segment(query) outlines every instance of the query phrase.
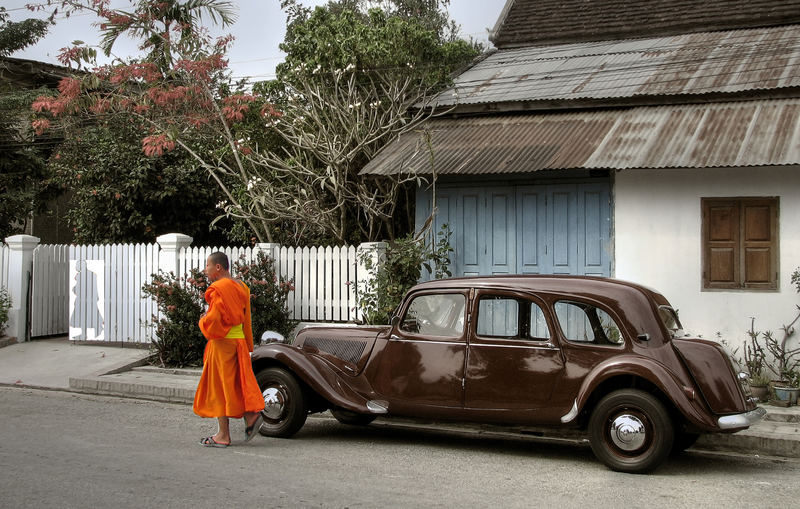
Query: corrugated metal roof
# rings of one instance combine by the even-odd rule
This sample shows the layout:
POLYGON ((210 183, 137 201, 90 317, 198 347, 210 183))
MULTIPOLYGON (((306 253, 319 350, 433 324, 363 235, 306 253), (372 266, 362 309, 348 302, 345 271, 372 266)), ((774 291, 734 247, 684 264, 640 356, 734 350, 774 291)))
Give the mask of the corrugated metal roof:
MULTIPOLYGON (((800 164, 800 99, 774 100, 632 108, 628 109, 433 120, 427 124, 437 174, 484 174, 529 172, 546 169, 599 169, 756 166, 800 164)), ((415 131, 404 135, 386 147, 362 170, 362 174, 386 175, 400 173, 432 174, 424 131, 415 131)))
POLYGON ((662 95, 726 93, 800 86, 800 24, 782 27, 688 34, 656 38, 542 46, 497 51, 457 77, 453 87, 440 94, 436 101, 439 106, 471 105, 484 103, 622 98, 662 95))
POLYGON ((783 25, 800 22, 800 0, 562 0, 508 0, 491 39, 498 48, 517 47, 526 45, 605 40, 617 38, 648 37, 692 32, 748 28, 783 25))

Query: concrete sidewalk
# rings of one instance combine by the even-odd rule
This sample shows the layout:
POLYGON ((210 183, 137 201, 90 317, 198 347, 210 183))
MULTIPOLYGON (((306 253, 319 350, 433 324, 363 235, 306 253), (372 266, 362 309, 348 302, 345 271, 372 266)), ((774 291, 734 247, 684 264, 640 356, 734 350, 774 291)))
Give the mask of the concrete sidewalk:
MULTIPOLYGON (((201 369, 159 369, 145 364, 150 352, 146 349, 72 344, 65 338, 32 341, 0 348, 0 385, 60 390, 135 398, 186 404, 192 404, 201 369)), ((763 404, 768 413, 765 419, 747 430, 732 434, 711 434, 702 436, 692 450, 713 451, 800 459, 800 406, 785 408, 763 404)), ((584 433, 568 430, 556 430, 545 428, 522 428, 513 430, 492 426, 451 424, 379 418, 375 425, 432 428, 478 434, 523 434, 535 437, 582 441, 587 438, 584 433)))

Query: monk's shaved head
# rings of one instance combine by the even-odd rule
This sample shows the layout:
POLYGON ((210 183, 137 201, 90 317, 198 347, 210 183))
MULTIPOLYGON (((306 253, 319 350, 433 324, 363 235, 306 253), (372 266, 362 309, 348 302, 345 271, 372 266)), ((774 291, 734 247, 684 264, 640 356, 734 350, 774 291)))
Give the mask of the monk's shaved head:
POLYGON ((219 264, 225 271, 229 271, 229 260, 226 254, 222 252, 214 252, 208 256, 208 261, 212 264, 210 265, 215 265, 219 264))

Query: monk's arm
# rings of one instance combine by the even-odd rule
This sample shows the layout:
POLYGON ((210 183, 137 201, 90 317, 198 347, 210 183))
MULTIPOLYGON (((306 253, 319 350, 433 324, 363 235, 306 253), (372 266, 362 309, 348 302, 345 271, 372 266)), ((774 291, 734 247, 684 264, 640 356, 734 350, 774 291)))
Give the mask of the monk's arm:
POLYGON ((207 297, 208 305, 208 309, 205 315, 201 317, 199 322, 200 328, 204 335, 207 339, 222 338, 228 333, 230 327, 226 327, 223 323, 222 314, 222 307, 221 296, 215 291, 210 291, 207 297))
POLYGON ((252 327, 250 299, 250 294, 248 290, 247 295, 247 300, 245 306, 245 315, 243 323, 243 328, 246 341, 250 352, 254 351, 254 343, 253 338, 252 327))

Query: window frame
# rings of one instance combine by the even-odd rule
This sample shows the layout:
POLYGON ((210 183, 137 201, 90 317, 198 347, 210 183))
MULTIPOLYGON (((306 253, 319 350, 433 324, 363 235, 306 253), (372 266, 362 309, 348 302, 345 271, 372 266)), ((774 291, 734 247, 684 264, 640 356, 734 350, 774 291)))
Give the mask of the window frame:
POLYGON ((471 320, 470 329, 471 341, 480 344, 501 344, 531 347, 551 347, 555 345, 553 322, 548 313, 547 303, 540 299, 530 294, 498 289, 478 289, 471 305, 471 320), (518 306, 518 337, 509 337, 482 335, 478 334, 478 323, 480 319, 480 300, 496 298, 515 300, 528 306, 527 312, 518 306), (549 337, 548 339, 530 337, 530 324, 522 321, 520 317, 524 316, 530 321, 530 305, 536 305, 541 312, 548 330, 549 337))
MULTIPOLYGON (((576 299, 571 296, 564 295, 557 298, 552 302, 552 307, 554 318, 559 328, 559 332, 561 337, 566 344, 582 348, 624 349, 628 347, 628 339, 629 333, 626 328, 626 323, 614 312, 608 308, 596 302, 576 299), (606 314, 613 322, 620 335, 620 341, 616 343, 609 341, 596 343, 596 334, 593 341, 574 340, 569 338, 559 315, 557 306, 562 303, 570 305, 580 308, 591 325, 591 320, 589 316, 583 308, 589 306, 606 314)), ((603 326, 599 316, 595 313, 595 318, 599 321, 598 326, 603 326)), ((608 334, 603 329, 603 336, 608 341, 608 334)), ((594 335, 594 326, 592 329, 594 335)))
POLYGON ((776 196, 764 197, 701 197, 701 227, 702 231, 701 248, 702 291, 779 291, 779 223, 780 199, 776 196), (769 208, 769 240, 750 240, 746 238, 747 219, 746 208, 762 206, 769 208), (734 212, 736 225, 732 240, 717 240, 711 239, 712 208, 730 207, 734 212), (747 252, 752 249, 769 249, 768 266, 769 281, 761 282, 750 282, 746 280, 748 272, 748 261, 747 252), (712 270, 712 253, 714 249, 731 249, 732 279, 727 281, 715 281, 711 280, 712 270))
POLYGON ((469 296, 465 291, 457 289, 447 290, 448 291, 437 290, 433 290, 418 292, 408 296, 405 300, 402 309, 398 315, 398 321, 393 331, 400 336, 416 340, 437 342, 442 341, 465 343, 466 340, 468 313, 470 302, 469 296), (463 298, 462 319, 462 330, 458 336, 434 334, 410 331, 403 329, 403 325, 409 311, 413 303, 418 298, 445 295, 457 295, 463 298))

